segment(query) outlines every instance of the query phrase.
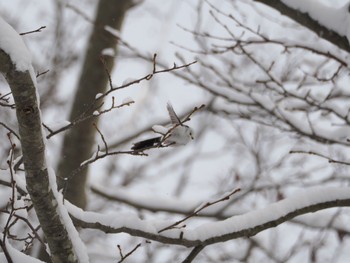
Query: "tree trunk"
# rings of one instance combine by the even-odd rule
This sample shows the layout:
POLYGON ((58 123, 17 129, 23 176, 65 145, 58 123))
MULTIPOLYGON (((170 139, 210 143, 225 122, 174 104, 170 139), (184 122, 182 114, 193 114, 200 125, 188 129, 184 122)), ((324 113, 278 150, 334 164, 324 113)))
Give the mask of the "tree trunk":
POLYGON ((57 210, 58 203, 52 191, 49 181, 48 168, 45 153, 45 147, 42 129, 42 125, 37 92, 29 71, 18 71, 11 60, 10 56, 0 49, 0 72, 3 73, 10 86, 16 107, 16 114, 18 122, 20 139, 22 148, 24 168, 26 177, 26 186, 38 218, 51 252, 51 258, 53 262, 77 262, 77 258, 73 249, 73 246, 68 234, 67 230, 57 210))
MULTIPOLYGON (((100 0, 97 9, 95 24, 90 37, 80 79, 74 99, 73 105, 70 116, 70 121, 74 121, 79 115, 86 111, 89 104, 94 101, 96 94, 105 92, 108 82, 108 76, 100 59, 102 50, 109 48, 116 50, 117 38, 113 36, 105 30, 105 25, 117 30, 121 29, 123 19, 126 12, 131 5, 130 0, 100 0)), ((60 157, 61 157, 58 167, 58 176, 59 188, 64 187, 65 198, 74 204, 85 209, 86 203, 85 186, 87 177, 88 169, 84 169, 74 176, 72 176, 72 172, 80 166, 80 163, 91 157, 96 131, 92 124, 97 122, 97 118, 93 118, 77 125, 68 132, 65 135, 60 157), (67 177, 67 181, 62 179, 67 177)), ((113 69, 115 58, 104 56, 105 64, 109 71, 113 69)))

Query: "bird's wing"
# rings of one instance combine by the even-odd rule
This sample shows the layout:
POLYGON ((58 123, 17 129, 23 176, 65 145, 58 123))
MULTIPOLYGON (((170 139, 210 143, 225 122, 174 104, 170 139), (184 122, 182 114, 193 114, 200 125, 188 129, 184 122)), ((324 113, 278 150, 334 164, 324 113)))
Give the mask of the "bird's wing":
POLYGON ((152 138, 141 141, 134 143, 131 149, 135 151, 141 151, 157 146, 157 145, 160 146, 161 140, 162 137, 154 137, 156 138, 152 138))
POLYGON ((182 125, 182 122, 181 121, 175 112, 171 104, 168 101, 167 106, 167 108, 172 124, 178 125, 182 125))

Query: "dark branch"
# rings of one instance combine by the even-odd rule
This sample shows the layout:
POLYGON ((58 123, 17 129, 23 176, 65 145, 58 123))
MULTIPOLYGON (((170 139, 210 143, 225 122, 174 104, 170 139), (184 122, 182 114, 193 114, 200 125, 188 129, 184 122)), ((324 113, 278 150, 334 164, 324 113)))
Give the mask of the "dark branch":
POLYGON ((30 31, 21 33, 18 35, 23 35, 21 36, 33 33, 41 32, 43 28, 44 29, 47 27, 45 26, 41 26, 41 27, 35 30, 30 31))
POLYGON ((307 14, 289 7, 280 0, 253 0, 259 2, 268 6, 278 11, 282 14, 288 17, 298 23, 309 29, 315 33, 320 37, 328 41, 342 49, 350 53, 350 47, 348 39, 344 36, 340 36, 339 34, 322 25, 317 21, 312 18, 307 14))
POLYGON ((278 218, 267 221, 248 228, 240 229, 236 231, 228 231, 224 234, 211 237, 204 240, 196 239, 186 239, 182 233, 179 237, 164 235, 146 231, 141 229, 136 229, 124 226, 114 227, 112 225, 94 221, 88 222, 84 214, 89 212, 83 212, 71 215, 74 224, 83 228, 98 229, 106 233, 127 233, 133 236, 143 237, 144 238, 167 244, 175 244, 190 247, 205 246, 244 237, 248 237, 253 236, 267 229, 275 227, 298 216, 305 214, 314 212, 333 207, 350 207, 350 199, 338 199, 336 200, 326 201, 317 203, 296 209, 278 217, 278 218))
POLYGON ((204 246, 199 245, 199 246, 194 247, 194 248, 190 253, 185 259, 185 260, 181 262, 183 263, 188 263, 192 262, 197 255, 203 250, 204 246))

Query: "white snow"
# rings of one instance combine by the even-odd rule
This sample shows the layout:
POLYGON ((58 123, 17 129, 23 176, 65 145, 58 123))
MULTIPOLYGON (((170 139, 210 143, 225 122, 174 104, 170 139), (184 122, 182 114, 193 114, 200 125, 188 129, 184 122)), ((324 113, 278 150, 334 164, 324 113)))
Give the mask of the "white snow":
POLYGON ((253 211, 243 215, 234 216, 228 219, 218 222, 206 223, 196 228, 192 229, 183 230, 185 239, 196 240, 194 239, 206 240, 206 239, 240 231, 246 229, 250 229, 260 225, 277 219, 287 215, 289 213, 298 209, 310 206, 318 203, 322 203, 335 200, 339 200, 350 199, 350 188, 332 187, 317 187, 308 189, 303 192, 295 194, 288 198, 270 205, 265 208, 253 211))
POLYGON ((133 82, 137 80, 136 78, 128 78, 124 80, 122 84, 123 86, 133 82))
POLYGON ((284 108, 289 111, 302 110, 306 110, 311 106, 304 100, 303 100, 296 98, 288 98, 284 99, 284 108))
MULTIPOLYGON (((200 236, 208 236, 212 230, 214 234, 218 234, 221 227, 229 229, 243 227, 248 227, 258 223, 259 218, 256 217, 260 216, 264 220, 269 220, 271 217, 286 213, 285 209, 287 209, 281 205, 274 209, 269 206, 256 212, 249 213, 239 216, 235 221, 235 217, 233 217, 227 221, 218 222, 218 224, 213 223, 207 226, 203 225, 197 229, 191 229, 187 228, 183 229, 190 238, 192 231, 196 233, 191 237, 200 236)), ((195 207, 196 203, 194 202, 184 202, 184 200, 179 200, 176 203, 176 199, 169 198, 169 200, 158 193, 152 195, 151 193, 147 194, 142 191, 134 192, 125 188, 121 190, 113 188, 114 189, 109 189, 110 193, 115 192, 115 195, 125 198, 129 201, 138 201, 145 204, 159 208, 159 206, 166 208, 177 208, 184 209, 191 206, 195 207)), ((89 219, 94 219, 108 222, 112 222, 117 225, 117 223, 124 224, 128 224, 128 221, 126 223, 118 220, 115 218, 123 218, 123 214, 116 213, 107 215, 95 214, 89 214, 89 212, 84 212, 74 208, 74 212, 89 219)), ((152 232, 152 222, 144 221, 140 220, 135 216, 131 214, 125 214, 126 219, 132 221, 131 223, 135 224, 135 228, 141 228, 141 224, 147 224, 144 229, 150 229, 152 232)), ((244 93, 238 93, 236 94, 227 89, 225 93, 227 97, 237 101, 243 101, 254 102, 249 97, 244 95, 244 93)), ((313 2, 308 6, 310 13, 315 6, 322 5, 319 2, 306 0, 306 1, 295 0, 291 1, 284 1, 290 3, 306 7, 308 3, 305 2, 313 2)), ((254 97, 253 98, 258 101, 266 107, 274 105, 274 103, 269 104, 269 99, 264 97, 260 94, 256 95, 252 93, 254 97)), ((296 108, 298 104, 297 101, 289 102, 285 106, 287 113, 291 113, 290 118, 294 116, 289 110, 296 108)), ((319 14, 316 13, 321 11, 315 11, 316 15, 320 19, 327 18, 329 9, 327 6, 327 13, 319 14)), ((121 33, 110 28, 106 27, 106 31, 118 37, 121 33)), ((346 110, 338 104, 337 112, 343 113, 346 110)), ((223 109, 231 109, 230 104, 228 103, 220 106, 223 109)), ((333 133, 339 136, 343 134, 345 130, 338 130, 333 133)), ((318 51, 322 44, 314 43, 317 47, 318 51)), ((122 84, 133 81, 135 79, 129 79, 122 84)), ((32 262, 24 259, 18 262, 32 262)), ((2 31, 0 28, 0 40, 1 42, 2 35, 2 31)), ((335 103, 329 106, 333 108, 337 106, 335 103)), ((329 194, 326 188, 324 196, 329 194)), ((168 232, 175 232, 179 230, 175 230, 171 231, 166 231, 164 234, 168 232)), ((346 28, 350 23, 343 23, 346 28)), ((328 51, 332 53, 336 53, 333 49, 328 51)), ((290 40, 289 44, 293 45, 295 43, 290 40)), ((203 186, 206 179, 203 175, 203 186)), ((326 21, 330 24, 336 21, 326 21)), ((320 213, 315 213, 315 219, 320 213)), ((0 262, 3 261, 0 253, 0 262)), ((299 106, 300 108, 303 106, 301 102, 299 106)), ((299 125, 305 125, 304 121, 299 125)), ((299 200, 293 199, 295 203, 299 200)), ((326 53, 327 45, 324 49, 326 53)), ((0 171, 0 176, 2 176, 2 171, 0 171)), ((171 97, 172 94, 166 94, 171 97)), ((294 38, 292 34, 290 38, 294 38)), ((215 87, 211 88, 215 91, 215 87)), ((153 96, 158 98, 161 96, 153 96)), ((164 190, 164 186, 160 191, 164 190)), ((284 203, 287 207, 288 203, 284 203)), ((292 118, 296 121, 297 118, 292 118)), ((165 127, 165 133, 167 130, 165 127)), ((306 132, 310 132, 308 129, 306 132)), ((339 11, 343 10, 337 9, 339 11)), ((171 90, 170 88, 166 90, 171 90)))
POLYGON ((134 103, 134 101, 131 97, 127 97, 123 99, 122 102, 124 104, 129 104, 134 103))
POLYGON ((78 207, 75 206, 67 201, 63 204, 65 205, 70 214, 76 218, 82 220, 86 222, 94 223, 98 222, 103 225, 108 226, 114 228, 126 227, 147 232, 155 234, 158 228, 151 221, 147 221, 140 219, 137 215, 133 213, 121 212, 117 212, 106 214, 102 214, 88 211, 84 211, 78 207))
POLYGON ((335 112, 341 116, 345 117, 348 115, 349 111, 349 109, 348 98, 344 97, 343 99, 329 99, 322 104, 323 107, 328 108, 335 112))
POLYGON ((304 112, 286 110, 284 107, 285 107, 284 102, 281 102, 278 108, 278 112, 285 120, 285 121, 293 126, 297 129, 301 131, 306 134, 312 134, 313 130, 311 128, 306 115, 304 112))
POLYGON ((85 165, 86 163, 91 161, 94 160, 98 155, 99 157, 99 153, 103 154, 106 152, 102 151, 98 151, 94 152, 90 158, 82 162, 80 165, 81 166, 85 165))
MULTIPOLYGON (((8 23, 4 21, 2 17, 0 17, 0 49, 4 50, 4 52, 8 54, 15 65, 18 71, 29 71, 34 73, 32 66, 31 55, 21 37, 8 23)), ((36 79, 32 76, 33 81, 36 79)))
POLYGON ((103 96, 103 93, 97 93, 95 97, 96 100, 103 96))
MULTIPOLYGON (((34 258, 23 253, 12 247, 8 241, 6 239, 5 243, 7 250, 11 258, 13 263, 20 263, 24 262, 29 263, 41 263, 45 262, 35 258, 34 258)), ((4 254, 5 253, 0 253, 0 262, 7 262, 7 260, 4 254)), ((3 239, 3 235, 1 234, 0 233, 0 238, 3 239)))
POLYGON ((334 217, 334 213, 331 211, 324 210, 316 213, 315 214, 311 214, 303 215, 293 220, 293 222, 297 222, 302 224, 306 224, 312 227, 322 228, 326 228, 331 226, 349 232, 350 230, 350 225, 346 223, 348 219, 346 215, 339 215, 338 217, 334 217))
POLYGON ((87 250, 84 243, 82 241, 79 236, 79 234, 72 221, 68 213, 68 212, 63 203, 63 197, 61 193, 59 193, 57 189, 56 176, 53 169, 49 166, 48 170, 50 186, 58 204, 57 209, 57 211, 61 219, 64 223, 64 225, 73 244, 73 248, 75 251, 78 258, 78 261, 82 263, 88 263, 89 261, 87 250))
POLYGON ((342 127, 335 127, 328 132, 328 136, 333 139, 342 142, 346 142, 350 137, 350 127, 346 126, 342 127))
POLYGON ((310 17, 319 22, 319 23, 327 28, 336 32, 342 36, 346 36, 350 43, 350 14, 348 10, 349 6, 349 3, 346 3, 343 7, 339 8, 335 8, 331 6, 326 5, 322 3, 318 0, 280 0, 285 4, 294 9, 300 10, 301 12, 309 14, 310 17))
POLYGON ((15 191, 14 208, 16 209, 15 214, 24 218, 27 218, 28 216, 27 210, 26 207, 26 203, 24 199, 27 198, 22 196, 19 200, 18 197, 17 191, 15 191))
POLYGON ((114 36, 118 38, 120 38, 120 31, 113 28, 107 25, 107 26, 104 27, 105 30, 114 36))
POLYGON ((12 190, 12 189, 7 187, 5 188, 2 187, 0 193, 0 206, 2 207, 6 207, 7 203, 8 204, 10 196, 11 196, 12 190))
POLYGON ((105 48, 107 49, 103 49, 101 53, 101 54, 105 56, 109 56, 113 57, 117 54, 115 54, 115 50, 112 48, 105 48))
POLYGON ((71 124, 72 123, 67 120, 59 120, 61 121, 56 121, 47 123, 48 127, 52 130, 55 131, 60 129, 71 124))
MULTIPOLYGON (((252 211, 242 215, 233 216, 223 221, 206 223, 192 229, 189 227, 180 229, 176 228, 162 232, 160 235, 177 238, 183 233, 183 238, 189 240, 206 240, 212 238, 253 228, 258 226, 281 218, 299 209, 308 207, 313 205, 338 200, 343 200, 350 199, 350 188, 346 187, 315 187, 307 189, 303 192, 294 193, 292 196, 261 209, 252 211)), ((116 229, 120 229, 121 227, 125 227, 139 230, 153 234, 156 234, 158 230, 173 223, 169 222, 150 220, 142 220, 136 214, 130 213, 119 213, 101 214, 94 212, 87 212, 73 205, 66 201, 65 205, 69 212, 76 218, 86 222, 94 223, 98 222, 103 225, 116 229)))
MULTIPOLYGON (((17 187, 18 187, 25 192, 27 192, 26 188, 26 184, 24 179, 19 176, 18 174, 14 174, 14 180, 16 181, 17 187)), ((6 182, 10 183, 11 181, 10 171, 8 170, 0 170, 0 180, 2 180, 6 182)))
POLYGON ((270 111, 274 110, 275 104, 272 100, 271 97, 255 92, 252 92, 251 94, 251 98, 253 98, 258 104, 262 105, 262 107, 270 111))

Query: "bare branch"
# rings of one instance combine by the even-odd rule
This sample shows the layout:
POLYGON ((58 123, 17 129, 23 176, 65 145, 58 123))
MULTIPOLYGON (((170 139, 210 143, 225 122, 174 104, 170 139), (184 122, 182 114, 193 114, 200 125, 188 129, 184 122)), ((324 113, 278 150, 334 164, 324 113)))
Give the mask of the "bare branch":
POLYGON ((147 81, 151 79, 154 75, 162 73, 170 72, 181 69, 186 68, 196 63, 196 61, 178 66, 175 63, 173 67, 161 70, 157 70, 155 64, 155 60, 156 56, 155 54, 152 73, 146 75, 140 78, 131 81, 120 86, 113 86, 109 71, 105 68, 106 73, 108 76, 109 81, 110 89, 96 98, 87 108, 84 112, 73 121, 66 125, 54 131, 46 125, 44 126, 50 133, 45 137, 48 139, 57 134, 67 130, 80 123, 92 118, 108 112, 113 109, 119 108, 124 106, 128 106, 134 102, 123 103, 118 106, 114 106, 114 99, 112 99, 113 102, 111 107, 107 110, 98 111, 104 104, 96 104, 102 99, 109 95, 111 93, 120 89, 123 89, 133 85, 138 84, 143 81, 147 81), (90 112, 94 112, 98 115, 90 114, 86 114, 90 112))
POLYGON ((23 35, 21 36, 33 33, 42 32, 42 30, 46 28, 46 26, 41 26, 41 27, 35 30, 30 31, 22 33, 19 33, 19 35, 23 35))
POLYGON ((206 203, 198 208, 189 215, 182 219, 162 229, 157 232, 160 233, 178 226, 180 224, 192 217, 196 216, 203 210, 213 205, 230 199, 231 196, 240 191, 239 187, 228 194, 221 198, 215 201, 209 202, 206 203))
POLYGON ((6 123, 0 122, 0 126, 1 125, 14 135, 17 139, 20 139, 17 133, 12 129, 5 124, 6 123))
MULTIPOLYGON (((123 254, 121 246, 118 244, 117 246, 119 251, 120 257, 121 259, 117 262, 120 263, 122 262, 134 253, 137 249, 141 247, 142 243, 137 244, 131 251, 130 251, 126 254, 125 255, 123 254)), ((149 240, 148 243, 150 243, 149 240)))
POLYGON ((324 155, 323 154, 312 151, 299 151, 293 150, 289 152, 292 154, 305 154, 318 156, 328 160, 329 163, 332 163, 346 165, 350 165, 350 161, 348 162, 344 161, 336 160, 328 156, 324 155))
POLYGON ((37 72, 36 78, 40 77, 44 75, 50 71, 48 68, 47 70, 46 70, 42 72, 37 72))

